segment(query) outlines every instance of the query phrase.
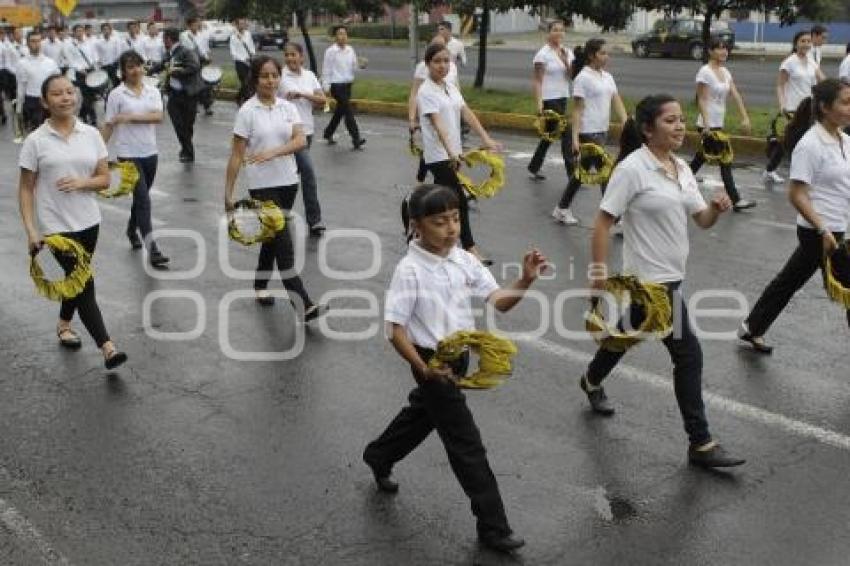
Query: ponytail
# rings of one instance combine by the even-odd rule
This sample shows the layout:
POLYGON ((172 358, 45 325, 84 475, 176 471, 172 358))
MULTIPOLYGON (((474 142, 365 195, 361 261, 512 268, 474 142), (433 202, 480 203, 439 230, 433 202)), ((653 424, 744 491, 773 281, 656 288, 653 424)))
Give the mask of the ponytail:
POLYGON ((581 71, 589 62, 602 48, 605 44, 605 39, 594 38, 587 41, 584 46, 577 46, 574 51, 574 59, 570 69, 571 73, 571 78, 575 79, 581 71))
POLYGON ((848 84, 844 83, 837 79, 831 78, 823 81, 812 87, 812 95, 804 99, 799 105, 792 119, 786 127, 784 136, 785 142, 785 148, 788 153, 792 152, 800 140, 816 121, 822 121, 824 117, 824 107, 832 106, 838 98, 843 88, 850 88, 848 84))
POLYGON ((623 128, 620 139, 620 150, 617 160, 617 164, 641 147, 646 141, 643 128, 652 128, 664 105, 671 103, 678 102, 676 98, 667 94, 659 94, 645 97, 636 106, 634 118, 629 118, 623 128))

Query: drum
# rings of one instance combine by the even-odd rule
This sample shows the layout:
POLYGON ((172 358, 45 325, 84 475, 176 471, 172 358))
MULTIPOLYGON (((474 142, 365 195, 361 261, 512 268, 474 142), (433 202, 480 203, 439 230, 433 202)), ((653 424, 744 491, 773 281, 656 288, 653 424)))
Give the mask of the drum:
POLYGON ((213 87, 218 86, 222 79, 222 71, 220 67, 213 65, 209 65, 202 68, 200 73, 203 81, 208 85, 213 87))
POLYGON ((86 75, 85 82, 86 86, 91 89, 100 92, 102 92, 106 90, 109 83, 109 76, 107 72, 103 70, 95 70, 90 72, 86 75))

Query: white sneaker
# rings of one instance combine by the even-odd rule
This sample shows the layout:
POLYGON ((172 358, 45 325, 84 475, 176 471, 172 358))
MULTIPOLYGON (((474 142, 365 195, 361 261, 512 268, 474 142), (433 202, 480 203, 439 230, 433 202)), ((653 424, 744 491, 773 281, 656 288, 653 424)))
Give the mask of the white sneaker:
POLYGON ((569 225, 573 225, 578 224, 578 220, 574 216, 569 208, 562 209, 557 207, 552 211, 552 217, 558 222, 562 224, 569 225))
POLYGON ((779 184, 784 182, 784 178, 779 175, 774 171, 770 172, 766 170, 762 172, 762 180, 767 183, 774 183, 779 184))

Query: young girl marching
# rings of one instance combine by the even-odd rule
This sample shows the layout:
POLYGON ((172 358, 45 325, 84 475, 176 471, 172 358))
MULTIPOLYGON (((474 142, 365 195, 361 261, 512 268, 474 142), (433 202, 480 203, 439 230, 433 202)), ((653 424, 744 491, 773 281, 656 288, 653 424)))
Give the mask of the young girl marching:
MULTIPOLYGON (((729 53, 728 45, 721 38, 713 38, 709 45, 709 62, 699 70, 696 76, 699 115, 696 127, 701 134, 707 130, 720 131, 724 130, 727 97, 731 94, 738 107, 741 127, 748 134, 751 127, 746 107, 729 71, 725 66, 729 53)), ((720 163, 719 167, 726 192, 732 201, 734 211, 739 211, 757 206, 755 202, 741 198, 734 181, 731 164, 720 163)), ((706 161, 704 153, 700 149, 693 159, 690 165, 692 171, 695 175, 706 161)))
MULTIPOLYGON (((645 281, 664 285, 672 305, 674 331, 663 340, 674 365, 674 390, 690 443, 687 456, 692 464, 703 467, 728 467, 742 465, 745 461, 729 455, 710 435, 702 395, 703 356, 699 342, 690 322, 682 290, 689 250, 688 233, 689 216, 700 228, 707 229, 714 225, 722 212, 732 207, 728 196, 719 193, 707 205, 687 164, 672 153, 683 145, 685 134, 685 119, 680 105, 675 98, 665 95, 645 97, 637 106, 635 119, 629 123, 624 131, 620 162, 615 168, 597 214, 592 240, 592 288, 603 291, 608 272, 609 233, 617 217, 624 218, 623 272, 645 281)), ((586 394, 594 412, 611 416, 615 412, 601 384, 626 353, 600 348, 580 380, 580 386, 586 394)))
POLYGON ((471 502, 481 543, 496 550, 508 551, 521 547, 525 541, 514 536, 508 523, 495 477, 489 465, 479 431, 456 380, 465 375, 469 357, 465 354, 455 364, 434 369, 427 365, 440 341, 457 331, 475 329, 471 301, 473 297, 481 297, 502 313, 513 308, 545 267, 546 258, 535 249, 524 256, 522 277, 506 289, 500 289, 490 272, 472 255, 456 246, 461 229, 460 204, 456 191, 437 185, 422 185, 409 198, 407 211, 416 237, 411 243, 407 254, 397 266, 387 294, 385 314, 389 339, 400 356, 409 364, 417 385, 409 395, 409 405, 398 414, 381 436, 367 446, 363 458, 372 470, 379 490, 396 493, 399 485, 390 478, 393 466, 416 448, 435 428, 443 443, 453 471, 471 502))
MULTIPOLYGON (((740 338, 751 344, 757 352, 771 353, 773 349, 764 342, 763 336, 794 295, 814 274, 819 268, 824 269, 824 254, 833 254, 844 239, 850 215, 850 137, 841 130, 850 126, 850 83, 828 78, 813 88, 813 96, 802 101, 786 131, 787 150, 792 151, 789 200, 797 211, 797 234, 799 245, 782 269, 762 293, 739 332, 740 338)), ((850 325, 850 310, 846 314, 850 325)))
MULTIPOLYGON (((76 92, 74 85, 63 75, 52 75, 41 86, 42 102, 49 114, 48 119, 25 139, 20 155, 19 203, 30 253, 35 254, 43 245, 41 234, 49 235, 58 234, 76 241, 90 254, 94 253, 98 236, 101 217, 94 192, 107 189, 110 179, 107 164, 107 150, 99 132, 94 128, 79 121, 75 116, 76 92)), ((81 348, 80 336, 70 326, 76 312, 102 352, 106 369, 113 369, 127 361, 127 355, 116 348, 107 331, 96 298, 93 276, 76 297, 62 301, 57 329, 60 345, 70 349, 81 348)), ((76 260, 63 254, 55 255, 67 275, 76 267, 76 260)))
MULTIPOLYGON (((609 55, 603 39, 590 39, 582 49, 578 49, 572 66, 573 80, 573 101, 571 139, 571 149, 576 163, 579 155, 581 143, 594 143, 604 148, 608 138, 610 114, 612 104, 621 123, 625 126, 627 114, 613 78, 605 69, 608 63, 609 55)), ((552 215, 558 222, 569 225, 579 223, 569 208, 582 183, 576 177, 571 176, 560 200, 552 215)), ((605 184, 600 187, 604 195, 605 184)))

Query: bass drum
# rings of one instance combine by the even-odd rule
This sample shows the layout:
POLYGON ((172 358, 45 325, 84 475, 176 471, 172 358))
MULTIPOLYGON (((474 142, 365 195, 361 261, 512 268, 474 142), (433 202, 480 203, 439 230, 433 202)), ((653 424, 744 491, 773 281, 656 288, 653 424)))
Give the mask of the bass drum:
POLYGON ((202 68, 200 73, 203 81, 208 85, 212 87, 215 87, 219 85, 222 79, 222 69, 215 65, 209 65, 202 68))
POLYGON ((100 93, 106 92, 109 81, 109 76, 107 72, 102 70, 95 70, 88 73, 85 78, 85 85, 89 88, 100 93))

